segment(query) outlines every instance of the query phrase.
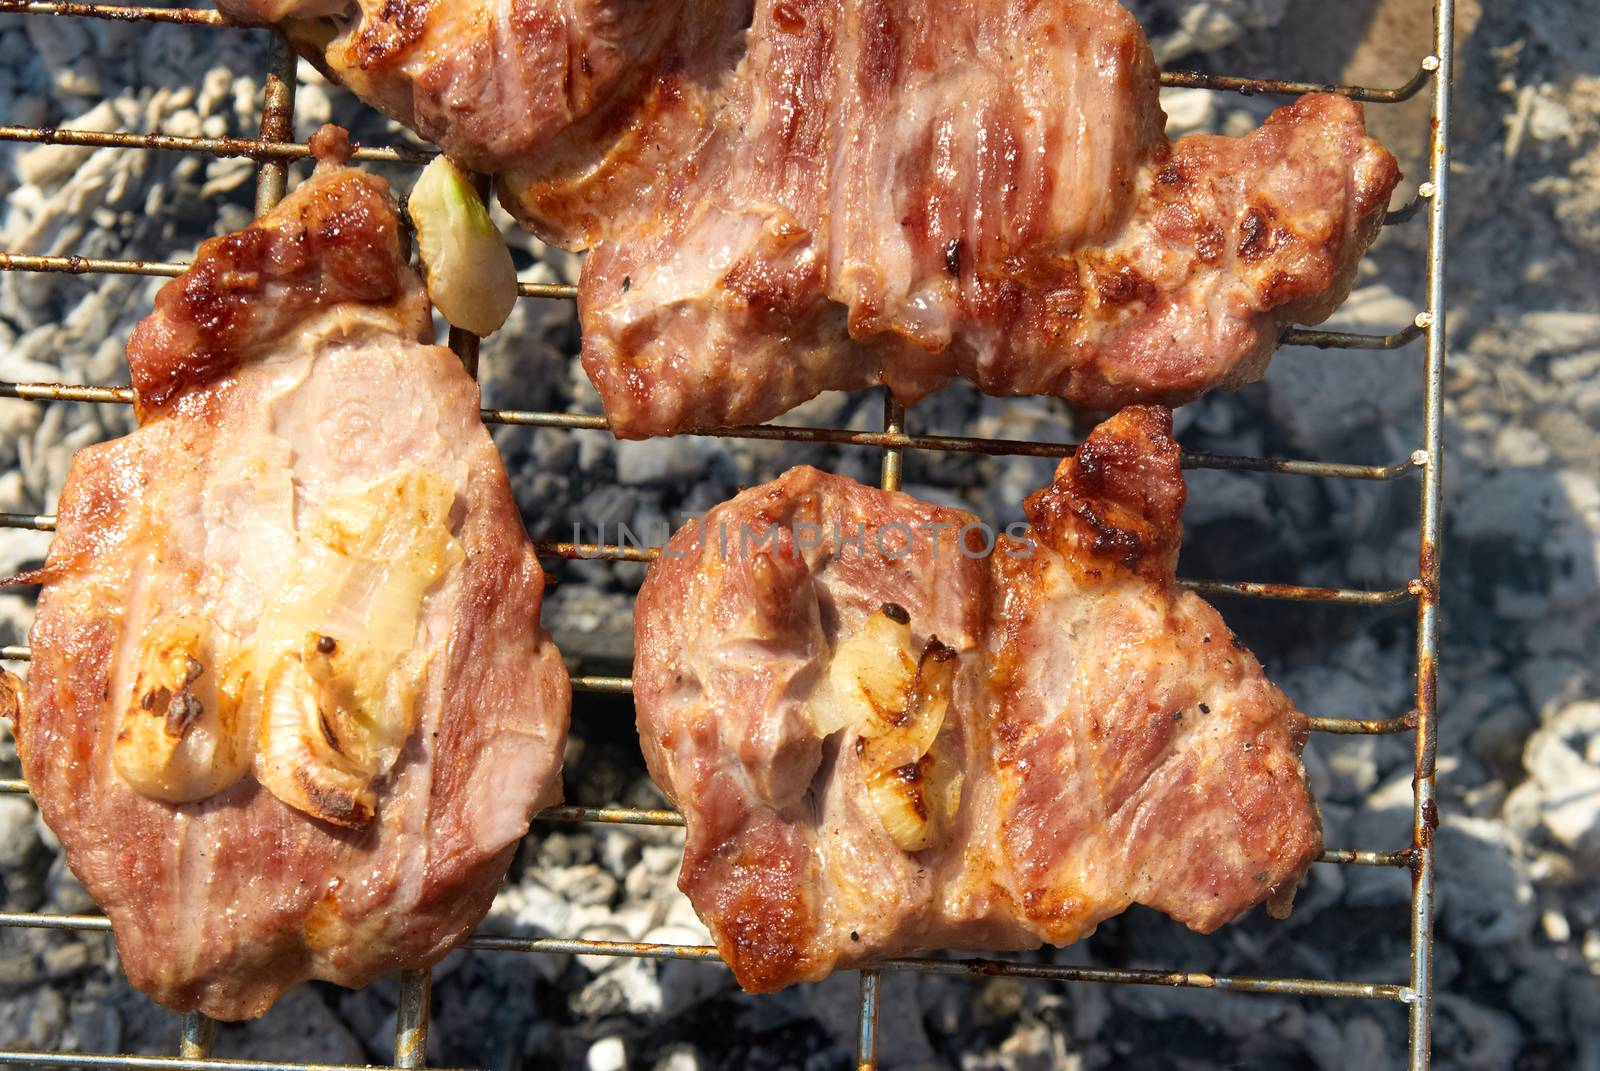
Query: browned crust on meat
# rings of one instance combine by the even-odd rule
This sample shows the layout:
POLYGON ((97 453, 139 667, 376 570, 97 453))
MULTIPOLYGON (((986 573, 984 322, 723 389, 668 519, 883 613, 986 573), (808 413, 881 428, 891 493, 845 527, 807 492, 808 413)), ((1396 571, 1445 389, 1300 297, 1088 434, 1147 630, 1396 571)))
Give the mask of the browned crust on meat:
MULTIPOLYGON (((126 437, 80 451, 63 492, 62 509, 33 631, 32 693, 17 720, 19 751, 44 818, 61 839, 70 866, 111 918, 123 965, 133 983, 169 1008, 236 1020, 261 1015, 282 990, 313 975, 356 987, 395 971, 429 965, 465 940, 488 907, 517 843, 490 850, 480 839, 473 815, 454 813, 449 802, 466 794, 497 711, 537 709, 552 759, 531 810, 559 800, 558 762, 569 702, 568 676, 547 636, 521 643, 541 609, 542 574, 498 466, 474 467, 463 539, 467 557, 452 639, 436 666, 448 682, 434 736, 408 743, 408 753, 432 755, 425 851, 402 863, 421 872, 409 878, 395 872, 394 846, 380 859, 376 848, 399 831, 360 825, 348 799, 319 798, 327 825, 281 804, 250 777, 206 801, 175 806, 140 797, 111 773, 102 727, 118 631, 117 606, 90 598, 84 574, 117 553, 114 542, 136 524, 126 513, 146 508, 153 474, 171 457, 192 448, 182 434, 197 418, 181 412, 126 437), (218 889, 190 889, 180 862, 187 837, 202 838, 205 865, 218 889), (402 912, 375 911, 359 898, 416 882, 416 899, 402 912), (202 915, 203 944, 173 958, 174 916, 202 915), (373 853, 364 886, 347 880, 323 893, 329 870, 346 875, 363 865, 340 854, 364 843, 373 853), (238 898, 230 922, 207 906, 236 885, 238 898)), ((481 428, 483 459, 499 459, 481 428)), ((477 396, 468 384, 462 394, 470 408, 477 396)), ((439 362, 454 365, 454 356, 441 350, 439 362)), ((535 727, 512 726, 518 737, 535 727)))
MULTIPOLYGON (((4 584, 49 584, 75 572, 87 570, 102 551, 115 547, 126 512, 137 507, 138 499, 151 480, 142 459, 126 446, 126 440, 112 440, 82 448, 75 454, 57 501, 56 535, 51 542, 44 566, 5 580, 4 584)), ((163 446, 176 450, 182 448, 181 438, 163 440, 163 446)), ((158 433, 172 435, 170 427, 158 433)))
POLYGON ((809 853, 774 830, 740 842, 749 846, 728 859, 718 850, 699 866, 691 867, 687 860, 679 882, 681 886, 709 885, 715 892, 717 924, 714 928, 719 951, 742 987, 751 992, 772 992, 800 979, 828 971, 825 965, 819 973, 812 951, 818 923, 806 871, 809 853))
MULTIPOLYGON (((1119 132, 1108 197, 1118 211, 1074 217, 1082 231, 1051 232, 1048 211, 1060 176, 1050 168, 1032 177, 1016 169, 1030 137, 1013 104, 983 113, 983 150, 954 170, 940 153, 945 126, 912 132, 891 162, 899 195, 854 187, 849 155, 826 166, 809 131, 816 116, 848 114, 855 125, 895 124, 893 96, 902 83, 920 86, 908 48, 938 35, 913 32, 893 4, 865 2, 828 22, 797 7, 758 6, 745 70, 761 108, 738 127, 738 138, 760 149, 756 166, 712 134, 706 150, 652 191, 655 219, 629 228, 623 251, 610 246, 624 235, 588 204, 584 212, 606 255, 590 259, 580 293, 585 362, 619 436, 636 437, 766 420, 819 392, 882 381, 907 405, 961 374, 990 394, 1052 394, 1086 410, 1112 410, 1128 404, 1183 404, 1218 386, 1236 386, 1260 377, 1288 323, 1319 322, 1347 295, 1360 257, 1377 233, 1399 173, 1392 156, 1366 136, 1361 105, 1338 96, 1308 94, 1244 138, 1192 137, 1172 146, 1161 135, 1154 99, 1155 71, 1142 35, 1119 7, 1120 31, 1098 40, 1125 56, 1117 88, 1140 113, 1135 132, 1119 132), (800 230, 825 276, 780 269, 789 249, 765 248, 738 216, 762 212, 800 230), (697 274, 694 242, 712 236, 731 241, 732 270, 697 274), (820 217, 811 201, 838 197, 837 184, 852 192, 864 218, 820 217), (861 109, 845 113, 823 86, 848 83, 861 109), (819 330, 831 317, 815 300, 821 291, 844 318, 846 333, 819 330), (624 277, 662 297, 659 304, 613 285, 624 277), (972 226, 963 214, 976 201, 995 231, 972 226), (881 231, 905 238, 904 251, 862 236, 881 231), (786 340, 782 353, 761 351, 762 339, 786 340)), ((660 126, 675 137, 681 124, 637 108, 631 138, 660 126)), ((1065 17, 1104 21, 1112 4, 1067 4, 1065 17)), ((578 188, 615 194, 583 169, 578 188)), ((540 180, 523 199, 566 186, 540 180)), ((862 135, 863 153, 885 153, 870 134, 862 135)), ((619 148, 618 170, 640 153, 619 148)))
POLYGON ((434 0, 382 0, 382 4, 368 7, 351 48, 351 55, 358 66, 364 70, 397 64, 411 48, 422 38, 434 0))
MULTIPOLYGON (((849 957, 825 941, 833 906, 818 897, 816 884, 824 853, 795 825, 824 757, 823 739, 792 722, 778 693, 789 694, 781 677, 761 677, 760 696, 745 692, 725 645, 760 644, 764 650, 803 657, 822 613, 844 612, 836 604, 823 611, 815 586, 820 569, 842 590, 873 589, 872 612, 888 602, 922 629, 939 620, 937 657, 946 657, 942 644, 973 641, 987 604, 980 599, 944 604, 952 575, 975 591, 984 564, 960 554, 956 540, 971 514, 860 485, 845 478, 800 465, 768 484, 749 490, 675 533, 645 581, 636 606, 636 701, 641 745, 653 777, 686 818, 687 834, 679 885, 700 913, 743 988, 771 991, 800 980, 821 978, 849 957), (877 533, 891 523, 905 526, 916 542, 903 559, 880 554, 877 533), (934 531, 921 525, 938 525, 938 560, 959 563, 935 573, 934 531)), ((885 533, 891 555, 899 553, 904 532, 885 533)))
POLYGON ((1323 270, 1293 282, 1292 288, 1280 291, 1276 276, 1263 293, 1263 305, 1276 311, 1281 323, 1319 323, 1345 300, 1353 283, 1356 266, 1381 229, 1391 196, 1402 176, 1397 159, 1385 148, 1367 135, 1363 108, 1359 103, 1337 95, 1317 94, 1304 97, 1270 115, 1266 126, 1303 126, 1324 130, 1341 145, 1352 176, 1343 226, 1324 232, 1298 233, 1292 221, 1279 220, 1267 205, 1257 209, 1270 236, 1261 258, 1266 259, 1279 247, 1297 243, 1319 254, 1318 264, 1323 270))
MULTIPOLYGON (((469 477, 472 498, 479 504, 464 533, 473 565, 464 578, 457 641, 450 647, 447 673, 462 685, 445 696, 439 737, 435 740, 435 795, 448 799, 463 792, 474 768, 471 760, 478 741, 469 730, 480 711, 504 704, 507 677, 514 680, 522 668, 484 661, 481 654, 494 646, 497 638, 539 621, 546 578, 525 532, 498 450, 490 450, 469 477)), ((536 659, 541 668, 537 708, 550 713, 545 727, 559 740, 568 732, 571 697, 570 679, 546 630, 537 631, 536 659)), ((562 785, 557 777, 536 804, 541 807, 560 803, 562 785)), ((439 855, 448 858, 453 847, 436 842, 439 855)), ((452 831, 460 836, 470 835, 470 827, 463 823, 452 831)), ((453 850, 467 850, 464 843, 453 850)))
POLYGON ((14 739, 19 751, 25 748, 21 735, 21 711, 26 701, 26 684, 21 678, 7 670, 0 668, 0 718, 8 722, 12 729, 14 739))
POLYGON ((961 4, 933 19, 900 0, 560 4, 549 0, 339 0, 314 33, 293 13, 330 10, 321 0, 218 0, 233 13, 286 22, 299 47, 356 93, 475 170, 494 173, 505 208, 548 242, 591 251, 579 289, 584 361, 617 435, 633 438, 765 421, 824 391, 884 384, 908 405, 961 375, 992 395, 1052 395, 1093 413, 1132 404, 1179 404, 1260 378, 1289 324, 1321 322, 1347 295, 1400 174, 1393 156, 1367 136, 1361 104, 1334 94, 1305 94, 1246 136, 1165 139, 1154 55, 1134 16, 1114 0, 1068 0, 1003 7, 961 4), (770 234, 746 224, 765 215, 770 234))
POLYGON ((1156 578, 1169 573, 1181 538, 1181 516, 1187 495, 1181 469, 1181 451, 1172 436, 1171 411, 1159 407, 1133 406, 1095 428, 1075 454, 1062 462, 1051 485, 1031 495, 1023 506, 1037 536, 1082 569, 1098 570, 1107 566, 1156 578))
POLYGON ((129 342, 127 353, 140 419, 149 419, 186 391, 219 378, 289 334, 306 317, 344 303, 390 309, 406 335, 423 341, 431 329, 425 294, 407 263, 408 243, 399 227, 397 210, 384 180, 339 166, 350 150, 342 131, 324 129, 313 140, 313 147, 327 162, 290 198, 244 230, 204 242, 187 271, 158 291, 154 313, 139 324, 129 342))
POLYGON ((315 132, 309 140, 308 146, 319 165, 330 167, 341 167, 347 165, 354 151, 348 131, 333 124, 326 124, 315 132))

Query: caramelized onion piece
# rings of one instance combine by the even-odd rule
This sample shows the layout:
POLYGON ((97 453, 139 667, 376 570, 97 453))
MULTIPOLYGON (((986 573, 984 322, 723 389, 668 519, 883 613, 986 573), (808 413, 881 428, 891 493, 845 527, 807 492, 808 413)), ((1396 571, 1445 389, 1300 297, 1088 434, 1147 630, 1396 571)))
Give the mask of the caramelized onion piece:
POLYGON ((891 728, 905 711, 905 697, 918 668, 912 643, 909 616, 896 604, 886 604, 868 617, 861 629, 837 646, 825 677, 808 705, 819 735, 826 736, 844 727, 863 735, 876 735, 891 728))
POLYGON ((226 651, 217 652, 202 622, 170 618, 143 631, 131 698, 121 716, 112 749, 113 767, 141 795, 171 802, 190 802, 206 798, 233 784, 249 769, 252 759, 251 732, 243 721, 238 687, 219 679, 214 667, 226 663, 226 651))
POLYGON ((926 644, 897 721, 878 735, 858 737, 857 751, 870 797, 882 823, 898 847, 906 851, 922 851, 943 836, 960 803, 960 774, 949 733, 943 733, 957 666, 957 652, 932 637, 926 644))
POLYGON ((256 761, 258 777, 278 799, 303 812, 345 828, 360 828, 372 819, 377 805, 370 775, 345 758, 336 735, 323 714, 318 688, 299 656, 280 661, 265 689, 260 751, 256 761))
POLYGON ((257 630, 252 659, 263 683, 256 777, 278 799, 311 815, 345 827, 359 827, 372 819, 376 808, 375 786, 392 768, 416 727, 416 704, 429 664, 417 643, 428 592, 465 558, 449 526, 455 496, 453 483, 436 474, 409 464, 383 479, 330 496, 302 525, 302 562, 257 630))
POLYGON ((898 766, 915 761, 930 750, 944 723, 950 701, 958 658, 956 652, 933 637, 927 641, 910 680, 889 715, 875 717, 860 734, 868 740, 868 751, 878 766, 898 766))
POLYGON ((896 845, 906 851, 922 851, 943 836, 959 807, 962 779, 951 732, 944 731, 958 664, 957 651, 930 637, 918 656, 913 644, 909 614, 897 604, 886 603, 868 617, 859 629, 838 644, 824 677, 806 707, 819 736, 847 729, 855 735, 855 751, 873 808, 896 845))
POLYGON ((263 787, 288 805, 337 825, 356 829, 372 819, 376 808, 375 784, 392 768, 416 726, 416 700, 427 674, 429 655, 416 643, 428 592, 465 558, 449 526, 456 499, 453 482, 411 464, 375 482, 343 488, 300 524, 300 562, 266 606, 246 648, 211 623, 197 618, 160 620, 140 632, 132 690, 113 745, 113 766, 134 789, 149 798, 188 803, 220 792, 252 768, 263 787))

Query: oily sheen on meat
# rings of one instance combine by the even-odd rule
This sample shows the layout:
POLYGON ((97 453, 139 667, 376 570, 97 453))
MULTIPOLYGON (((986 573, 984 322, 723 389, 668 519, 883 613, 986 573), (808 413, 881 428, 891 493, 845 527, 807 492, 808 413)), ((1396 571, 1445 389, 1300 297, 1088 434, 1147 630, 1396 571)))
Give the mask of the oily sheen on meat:
POLYGON ((316 138, 317 172, 257 224, 203 244, 187 273, 165 286, 127 348, 141 426, 131 434, 78 452, 60 499, 57 536, 41 571, 29 688, 17 718, 25 777, 71 868, 111 918, 122 965, 134 983, 166 1006, 231 1019, 260 1016, 285 988, 311 977, 358 987, 380 974, 429 965, 462 941, 484 914, 534 810, 556 800, 570 701, 566 671, 538 621, 544 581, 495 448, 480 421, 478 390, 451 351, 435 346, 427 297, 407 261, 396 209, 384 181, 344 167, 344 132, 326 127, 316 138))
POLYGON ((1029 526, 993 542, 971 515, 803 467, 744 493, 676 533, 650 570, 636 606, 634 683, 641 741, 653 777, 685 815, 688 837, 679 881, 745 988, 764 991, 923 948, 1018 949, 1077 941, 1133 903, 1148 904, 1205 933, 1266 899, 1282 907, 1321 848, 1320 820, 1300 760, 1307 723, 1207 603, 1173 582, 1185 492, 1167 410, 1134 406, 1098 428, 1026 507, 1029 526))
POLYGON ((1094 411, 1141 403, 1176 404, 1260 377, 1288 324, 1321 322, 1345 297, 1400 175, 1393 157, 1365 135, 1361 106, 1341 96, 1305 95, 1244 138, 1165 138, 1155 61, 1138 22, 1115 0, 966 0, 937 7, 899 0, 217 0, 234 17, 282 22, 303 52, 361 96, 475 169, 496 173, 501 201, 529 229, 571 249, 590 249, 579 293, 584 362, 618 436, 635 437, 766 420, 823 391, 884 383, 909 404, 960 375, 990 394, 1047 394, 1094 411))

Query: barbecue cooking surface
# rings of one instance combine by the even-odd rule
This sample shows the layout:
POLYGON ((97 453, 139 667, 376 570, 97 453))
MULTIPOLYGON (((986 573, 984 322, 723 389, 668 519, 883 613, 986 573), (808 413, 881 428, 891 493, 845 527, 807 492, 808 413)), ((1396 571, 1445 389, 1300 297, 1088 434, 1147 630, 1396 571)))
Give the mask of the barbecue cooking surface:
MULTIPOLYGON (((1181 970, 1135 970, 1000 960, 900 959, 882 969, 1109 983, 1151 984, 1402 1002, 1409 1011, 1413 1037, 1411 1068, 1426 1068, 1432 1005, 1431 961, 1433 777, 1435 649, 1437 633, 1441 372, 1444 352, 1444 261, 1453 4, 1448 0, 1439 9, 1437 49, 1405 84, 1392 89, 1340 87, 1338 93, 1382 105, 1426 92, 1435 101, 1435 154, 1419 201, 1389 220, 1427 226, 1429 283, 1417 326, 1387 337, 1291 330, 1294 344, 1392 350, 1427 336, 1427 432, 1417 453, 1388 466, 1357 466, 1322 461, 1185 457, 1185 467, 1243 468, 1301 477, 1381 480, 1417 477, 1421 491, 1423 525, 1418 579, 1391 591, 1313 589, 1243 582, 1200 582, 1203 593, 1336 601, 1353 609, 1415 600, 1419 612, 1417 710, 1404 718, 1358 722, 1312 717, 1312 732, 1415 733, 1418 765, 1415 841, 1402 851, 1333 849, 1322 855, 1324 864, 1410 866, 1416 877, 1412 938, 1413 968, 1408 976, 1365 980, 1222 976, 1181 970)), ((295 66, 281 51, 272 66, 260 141, 224 143, 173 135, 158 138, 119 132, 6 129, 0 138, 74 145, 150 146, 213 155, 248 155, 264 160, 258 208, 264 212, 281 193, 286 160, 309 154, 307 147, 289 142, 295 66)), ((897 487, 900 455, 906 449, 1061 456, 1067 448, 1046 444, 927 435, 890 405, 883 433, 831 428, 733 429, 731 436, 809 442, 855 442, 886 450, 885 485, 897 487)), ((559 935, 549 938, 474 938, 467 943, 481 955, 597 953, 716 962, 714 948, 639 946, 559 935)), ((397 1066, 422 1066, 429 1005, 427 972, 402 975, 395 1033, 397 1066)), ((101 273, 176 274, 181 266, 150 262, 39 255, 44 249, 6 250, 0 270, 101 273)), ((104 404, 127 403, 130 393, 113 387, 22 383, 2 387, 20 398, 104 404)), ((1162 83, 1262 93, 1303 93, 1331 87, 1163 72, 1162 83)), ((862 1067, 877 1066, 879 972, 866 971, 861 980, 859 1055, 862 1067)), ((591 807, 552 809, 545 817, 562 821, 674 823, 671 812, 591 807)), ((501 410, 485 419, 534 427, 604 429, 604 420, 583 414, 501 410)), ((138 9, 132 18, 193 24, 192 33, 235 33, 209 11, 138 9)), ((130 9, 87 4, 68 8, 31 2, 29 17, 127 18, 130 9)), ((11 915, 0 924, 103 930, 106 920, 91 916, 11 915)), ((186 1060, 209 1054, 213 1027, 202 1015, 186 1016, 180 1050, 186 1060)), ((577 677, 576 691, 627 692, 627 678, 577 677)), ((361 159, 411 161, 412 150, 365 145, 361 159)), ((28 514, 0 517, 7 526, 49 529, 55 518, 28 514)), ((569 300, 573 288, 524 284, 524 295, 569 300)), ((49 1065, 56 1053, 0 1053, 4 1061, 49 1065)), ((588 552, 622 560, 645 557, 631 547, 598 547, 588 552)), ((125 1066, 121 1057, 109 1054, 74 1057, 85 1066, 125 1066)), ((572 556, 578 548, 549 542, 539 546, 540 554, 572 556)), ((26 661, 27 648, 9 647, 2 656, 26 661)), ((0 782, 0 791, 26 792, 21 781, 0 782)), ((475 356, 474 339, 461 338, 458 349, 475 356)), ((279 1055, 267 1047, 251 1055, 270 1061, 279 1055)), ((0 0, 0 7, 21 11, 21 0, 0 0)), ((1318 935, 1308 930, 1300 939, 1315 947, 1318 935)), ((888 1045, 894 1045, 895 1027, 884 1023, 888 1045)), ((1385 916, 1384 926, 1398 928, 1398 919, 1385 916)))
POLYGON ((667 545, 641 588, 635 612, 635 692, 641 741, 653 777, 686 816, 687 836, 681 883, 742 985, 758 992, 925 948, 1015 949, 1074 942, 1135 902, 1151 905, 1206 933, 1271 895, 1289 895, 1321 848, 1320 822, 1299 762, 1306 722, 1207 603, 1173 582, 1185 490, 1166 410, 1132 407, 1096 429, 1027 507, 1031 525, 982 554, 977 517, 800 467, 688 523, 667 545), (879 681, 896 656, 895 624, 909 632, 909 651, 955 664, 947 695, 925 729, 915 725, 935 665, 925 656, 910 687, 879 681), (852 685, 858 674, 887 688, 864 704, 852 685), (885 719, 921 738, 897 749, 885 719))
POLYGON ((1023 4, 970 0, 926 18, 921 5, 864 0, 656 3, 518 4, 506 19, 497 0, 317 2, 225 0, 218 6, 241 18, 327 16, 316 33, 285 22, 301 49, 353 90, 472 166, 497 174, 502 202, 536 235, 590 253, 579 294, 585 363, 617 435, 633 438, 765 421, 824 391, 884 384, 909 405, 960 375, 992 395, 1044 394, 1096 412, 1140 402, 1174 404, 1259 378, 1289 323, 1320 323, 1345 297, 1399 177, 1394 157, 1366 137, 1360 105, 1338 96, 1308 95, 1247 137, 1166 140, 1154 59, 1139 23, 1115 0, 1023 4))

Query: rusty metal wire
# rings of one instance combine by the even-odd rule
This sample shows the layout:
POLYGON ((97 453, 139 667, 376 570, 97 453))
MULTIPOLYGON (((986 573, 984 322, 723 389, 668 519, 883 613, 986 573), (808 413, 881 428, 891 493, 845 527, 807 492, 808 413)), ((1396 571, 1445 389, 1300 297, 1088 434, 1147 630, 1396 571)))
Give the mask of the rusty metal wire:
MULTIPOLYGON (((609 806, 558 805, 547 808, 535 815, 535 820, 548 823, 622 825, 680 828, 686 824, 681 813, 670 809, 609 806)), ((1316 861, 1329 864, 1379 867, 1411 866, 1412 850, 1378 851, 1348 849, 1324 849, 1316 861)), ((65 919, 99 918, 96 916, 19 915, 0 914, 0 925, 30 925, 17 919, 28 918, 42 920, 39 925, 60 928, 83 928, 74 924, 55 921, 65 919)), ((0 779, 0 794, 27 795, 28 789, 24 779, 0 779)))
MULTIPOLYGON (((1421 582, 1413 580, 1403 587, 1383 590, 1368 590, 1302 586, 1279 583, 1190 579, 1179 581, 1186 587, 1204 596, 1233 596, 1285 601, 1323 602, 1343 605, 1388 606, 1402 603, 1418 594, 1421 582)), ((572 560, 602 560, 650 563, 659 557, 660 547, 624 543, 618 544, 542 540, 534 542, 535 551, 543 557, 572 560)), ((56 529, 55 515, 39 514, 0 513, 0 528, 17 528, 48 532, 56 529)), ((886 450, 886 467, 895 453, 886 450)), ((896 461, 894 484, 898 484, 898 465, 896 461)))
POLYGON ((382 1071, 369 1065, 322 1064, 232 1059, 218 1059, 201 1056, 162 1057, 13 1051, 0 1051, 0 1066, 80 1068, 111 1068, 138 1071, 153 1069, 187 1068, 196 1071, 382 1071))
POLYGON ((97 18, 119 21, 143 21, 189 25, 224 26, 229 24, 220 13, 209 9, 178 7, 148 7, 69 2, 34 2, 30 0, 0 0, 0 13, 18 13, 97 18))
MULTIPOLYGON (((1437 0, 1435 49, 1406 83, 1391 89, 1165 72, 1161 84, 1251 94, 1331 92, 1374 104, 1406 101, 1432 86, 1433 132, 1429 176, 1411 202, 1387 214, 1385 225, 1403 225, 1426 211, 1428 222, 1427 304, 1412 324, 1385 336, 1292 328, 1281 343, 1327 349, 1396 350, 1426 338, 1425 443, 1406 459, 1384 467, 1185 452, 1184 467, 1379 481, 1421 473, 1422 530, 1417 578, 1393 590, 1358 590, 1222 580, 1186 581, 1188 587, 1205 595, 1325 602, 1356 607, 1385 607, 1415 601, 1417 616, 1417 706, 1400 717, 1373 719, 1310 717, 1311 730, 1342 735, 1415 733, 1416 770, 1412 843, 1396 852, 1328 848, 1318 860, 1326 864, 1408 868, 1414 879, 1409 931, 1413 967, 1407 984, 1223 976, 1192 972, 1060 966, 1009 959, 910 957, 889 961, 860 974, 857 1067, 875 1069, 880 1048, 879 989, 881 972, 903 971, 1213 989, 1231 992, 1374 999, 1403 1003, 1410 1012, 1409 1068, 1424 1071, 1431 1063, 1434 790, 1443 368, 1446 343, 1444 267, 1454 0, 1437 0)), ((286 43, 274 33, 260 132, 257 138, 205 138, 0 125, 0 142, 174 151, 251 159, 259 163, 256 210, 264 213, 284 195, 289 162, 309 156, 309 147, 291 140, 297 63, 286 43)), ((860 446, 883 450, 881 486, 898 490, 905 450, 1059 458, 1072 454, 1076 444, 908 434, 904 409, 890 399, 881 432, 765 425, 700 432, 715 437, 860 446)), ((340 1065, 216 1059, 209 1056, 218 1024, 193 1012, 183 1018, 177 1057, 0 1051, 0 1066, 257 1069, 261 1071, 357 1071, 340 1065)), ((634 957, 720 963, 715 947, 476 935, 464 947, 486 952, 634 957)), ((245 29, 209 9, 0 0, 0 13, 245 29)), ((185 263, 38 255, 0 252, 0 271, 177 277, 185 263)), ((429 971, 402 975, 396 1019, 395 1067, 425 1067, 430 990, 429 971)), ((540 822, 682 826, 682 815, 666 809, 567 805, 544 810, 540 822)), ((130 405, 134 394, 128 387, 41 383, 0 383, 0 398, 130 405)), ((486 408, 486 423, 583 431, 609 431, 604 416, 486 408)), ((652 547, 548 542, 537 546, 543 556, 644 562, 654 558, 652 547)), ((0 913, 0 925, 103 932, 111 926, 103 916, 0 913)), ((426 146, 357 146, 354 159, 421 165, 436 153, 426 146)), ((628 677, 573 676, 574 691, 628 696, 633 688, 628 677)), ((0 526, 52 532, 55 518, 47 514, 0 514, 0 526)), ((521 283, 523 297, 572 300, 577 290, 571 285, 521 283)), ((476 373, 477 338, 452 331, 450 342, 470 372, 476 373)), ((0 647, 0 659, 27 661, 29 646, 0 647)), ((22 779, 2 779, 0 793, 26 794, 22 779)))
POLYGON ((1374 89, 1360 86, 1233 77, 1181 72, 1163 72, 1161 78, 1162 86, 1234 91, 1245 95, 1265 94, 1296 95, 1318 92, 1338 94, 1358 101, 1370 103, 1396 103, 1408 100, 1415 96, 1427 85, 1439 67, 1439 57, 1429 56, 1424 58, 1417 71, 1406 83, 1392 89, 1374 89))
POLYGON ((217 1022, 198 1012, 189 1012, 184 1015, 180 1037, 179 1058, 190 1061, 203 1059, 208 1056, 216 1034, 217 1022))
MULTIPOLYGON (((1335 93, 1363 102, 1394 103, 1412 99, 1427 85, 1431 74, 1439 69, 1439 57, 1429 56, 1424 59, 1418 70, 1407 82, 1393 89, 1374 89, 1362 86, 1222 76, 1190 72, 1161 72, 1160 80, 1163 86, 1238 92, 1244 95, 1269 94, 1296 96, 1314 92, 1335 93)), ((252 24, 231 22, 219 13, 206 9, 146 7, 75 2, 45 2, 41 0, 0 0, 0 13, 24 13, 109 19, 119 21, 146 21, 206 26, 252 28, 252 24)))
MULTIPOLYGON (((1355 719, 1311 716, 1306 720, 1311 731, 1340 735, 1391 735, 1406 732, 1416 728, 1417 712, 1413 710, 1401 716, 1387 719, 1355 719)), ((568 678, 574 692, 632 695, 632 678, 612 676, 574 675, 568 678)), ((30 661, 32 656, 31 648, 25 645, 0 646, 0 661, 30 661)), ((9 781, 0 779, 0 792, 26 792, 25 784, 20 780, 9 781)))
MULTIPOLYGON (((988 976, 1010 976, 1049 980, 1152 985, 1223 990, 1237 992, 1334 996, 1411 1002, 1416 993, 1400 984, 1222 976, 1203 972, 1170 971, 1072 966, 973 957, 945 958, 918 956, 892 959, 877 964, 876 970, 988 976)), ((555 955, 594 955, 611 957, 686 960, 721 965, 716 946, 664 944, 561 938, 533 938, 475 935, 461 946, 476 951, 555 955)), ((107 918, 90 916, 0 915, 0 925, 105 932, 111 928, 107 918)))
MULTIPOLYGON (((0 271, 22 271, 79 274, 101 273, 171 277, 181 274, 187 263, 37 255, 0 252, 0 271)), ((1427 313, 1421 313, 1413 324, 1386 335, 1376 335, 1290 327, 1280 338, 1281 345, 1329 349, 1390 350, 1403 348, 1424 335, 1427 313)), ((578 287, 568 284, 546 284, 519 282, 519 296, 576 300, 578 287)), ((260 152, 234 154, 266 159, 277 164, 280 155, 263 148, 260 152)), ((7 140, 6 133, 16 128, 0 127, 0 141, 7 140)), ((359 159, 381 158, 358 152, 354 155, 359 159)), ((50 143, 76 143, 54 140, 50 143)))
POLYGON ((1434 832, 1439 820, 1435 790, 1437 731, 1437 656, 1439 637, 1440 560, 1442 526, 1443 404, 1443 377, 1447 353, 1446 306, 1447 193, 1450 174, 1450 134, 1454 52, 1455 0, 1435 0, 1435 53, 1430 59, 1436 72, 1430 137, 1428 234, 1426 271, 1428 315, 1423 456, 1427 457, 1420 496, 1419 587, 1416 640, 1416 722, 1414 756, 1412 850, 1414 854, 1409 935, 1411 965, 1408 1054, 1412 1071, 1424 1071, 1432 1065, 1434 879, 1434 832))
MULTIPOLYGON (((875 447, 893 451, 916 450, 990 455, 1063 458, 1074 453, 1078 444, 956 436, 907 434, 899 424, 878 432, 776 425, 753 425, 685 432, 691 436, 875 447)), ((1425 466, 1426 458, 1420 451, 1399 462, 1382 466, 1346 464, 1308 460, 1221 455, 1186 450, 1183 456, 1184 468, 1258 472, 1371 481, 1393 481, 1425 466)), ((0 382, 0 397, 45 401, 68 401, 107 404, 133 404, 133 388, 45 383, 0 382)), ((546 412, 498 408, 479 411, 484 423, 590 431, 610 431, 606 417, 594 414, 546 412)))

